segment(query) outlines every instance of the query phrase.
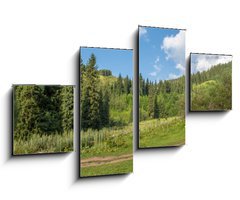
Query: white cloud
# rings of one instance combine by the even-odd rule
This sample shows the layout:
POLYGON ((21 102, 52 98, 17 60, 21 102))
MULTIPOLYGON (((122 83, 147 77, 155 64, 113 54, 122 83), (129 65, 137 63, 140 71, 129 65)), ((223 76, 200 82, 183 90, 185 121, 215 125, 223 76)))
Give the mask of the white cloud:
POLYGON ((165 52, 166 56, 166 60, 171 59, 177 64, 181 64, 183 66, 185 66, 185 31, 179 31, 179 33, 174 36, 175 35, 168 36, 163 39, 163 44, 162 42, 161 49, 165 52))
POLYGON ((165 59, 167 60, 171 59, 176 65, 176 67, 175 68, 180 72, 177 74, 170 73, 168 77, 170 79, 175 79, 179 77, 185 73, 185 31, 181 31, 181 29, 178 34, 169 36, 166 36, 163 40, 163 44, 162 42, 161 48, 164 52, 166 55, 165 59))
POLYGON ((152 66, 155 68, 155 70, 160 71, 160 66, 159 66, 155 64, 155 65, 152 66))
POLYGON ((146 28, 142 27, 139 27, 139 35, 140 37, 147 34, 147 32, 146 28))
POLYGON ((180 75, 175 75, 177 74, 170 73, 168 76, 168 78, 169 80, 174 79, 176 79, 180 77, 180 75))
POLYGON ((160 67, 160 60, 159 56, 155 59, 153 67, 155 68, 155 70, 159 72, 161 68, 160 67))
POLYGON ((180 71, 182 74, 185 73, 185 69, 183 65, 181 64, 177 64, 176 67, 176 69, 180 70, 180 71))
POLYGON ((192 64, 193 72, 200 72, 205 71, 218 64, 224 64, 230 62, 232 60, 232 56, 216 55, 211 55, 197 54, 193 54, 193 60, 192 64))
POLYGON ((154 77, 157 76, 157 72, 153 72, 149 73, 149 75, 154 77))
POLYGON ((159 55, 155 60, 154 62, 155 64, 159 63, 160 60, 159 55))
POLYGON ((161 70, 160 64, 160 60, 159 56, 155 59, 153 67, 154 69, 154 71, 150 73, 148 74, 152 76, 157 76, 158 74, 161 70))

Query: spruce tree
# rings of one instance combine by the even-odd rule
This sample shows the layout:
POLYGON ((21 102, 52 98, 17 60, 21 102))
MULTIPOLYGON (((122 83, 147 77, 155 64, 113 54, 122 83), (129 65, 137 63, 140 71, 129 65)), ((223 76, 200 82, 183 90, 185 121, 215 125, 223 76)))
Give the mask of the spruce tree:
POLYGON ((155 95, 154 98, 154 111, 153 118, 159 118, 159 107, 157 97, 157 95, 155 95))
POLYGON ((20 138, 24 139, 28 138, 31 134, 37 133, 40 131, 39 128, 39 118, 41 114, 41 111, 38 104, 38 100, 41 99, 42 95, 42 89, 37 86, 32 85, 34 86, 15 86, 15 95, 14 95, 16 99, 17 116, 16 123, 16 130, 14 136, 16 138, 20 138))
POLYGON ((148 114, 150 118, 154 118, 154 93, 153 86, 151 86, 149 91, 148 102, 148 114))
POLYGON ((61 86, 39 86, 43 91, 43 95, 41 99, 38 102, 41 112, 41 115, 39 119, 39 129, 40 127, 42 133, 47 134, 51 134, 56 132, 60 133, 63 131, 62 126, 62 120, 60 112, 61 103, 61 99, 60 95, 61 91, 61 86))
POLYGON ((101 123, 99 108, 99 99, 100 97, 98 84, 99 86, 99 76, 96 65, 96 58, 94 54, 92 54, 86 66, 83 85, 81 93, 82 93, 82 115, 81 117, 82 121, 81 125, 83 129, 91 128, 94 129, 99 129, 101 125, 100 121, 101 123))
POLYGON ((73 91, 73 86, 63 86, 61 90, 61 101, 62 99, 61 106, 61 111, 62 125, 64 132, 68 132, 73 130, 73 123, 74 109, 73 111, 74 105, 73 100, 74 96, 73 91))
POLYGON ((106 90, 104 94, 102 104, 103 108, 102 117, 101 116, 103 126, 108 126, 109 124, 109 103, 110 99, 108 90, 106 90))
POLYGON ((147 78, 145 86, 145 92, 146 94, 144 95, 148 95, 149 93, 149 79, 147 78))
POLYGON ((118 94, 121 95, 122 94, 124 90, 123 81, 121 74, 119 74, 117 81, 117 86, 118 94))
POLYGON ((140 72, 139 79, 139 95, 142 96, 143 94, 143 78, 141 73, 140 72))

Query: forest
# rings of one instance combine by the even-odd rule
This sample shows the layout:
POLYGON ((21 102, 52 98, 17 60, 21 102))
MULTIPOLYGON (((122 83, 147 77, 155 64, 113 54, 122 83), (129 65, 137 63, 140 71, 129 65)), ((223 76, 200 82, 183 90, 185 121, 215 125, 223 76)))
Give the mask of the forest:
POLYGON ((28 85, 13 85, 13 118, 14 116, 13 124, 14 128, 13 145, 13 155, 31 154, 52 153, 68 152, 73 151, 73 86, 58 86, 28 85))
POLYGON ((209 69, 207 71, 199 72, 191 74, 191 104, 190 109, 193 111, 211 111, 232 110, 232 62, 229 62, 225 64, 220 64, 213 66, 209 69))
POLYGON ((153 81, 149 81, 149 79, 144 79, 140 73, 139 80, 139 107, 140 130, 139 147, 142 148, 160 147, 169 146, 178 146, 184 144, 185 140, 185 76, 182 76, 176 79, 168 80, 153 81))
POLYGON ((80 157, 81 164, 80 173, 80 177, 89 176, 97 176, 111 174, 120 174, 132 172, 132 101, 132 81, 130 77, 122 77, 120 72, 117 77, 112 75, 112 71, 108 69, 98 69, 96 57, 93 53, 86 64, 80 63, 80 123, 81 131, 80 144, 81 142, 80 157))

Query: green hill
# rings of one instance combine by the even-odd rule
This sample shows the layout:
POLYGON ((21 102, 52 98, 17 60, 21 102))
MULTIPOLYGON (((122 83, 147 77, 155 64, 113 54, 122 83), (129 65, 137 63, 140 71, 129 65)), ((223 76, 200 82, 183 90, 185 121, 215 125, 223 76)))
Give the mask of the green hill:
POLYGON ((191 110, 196 111, 203 111, 226 110, 230 110, 232 106, 232 64, 230 61, 229 63, 217 65, 206 71, 200 73, 200 72, 191 75, 191 110))

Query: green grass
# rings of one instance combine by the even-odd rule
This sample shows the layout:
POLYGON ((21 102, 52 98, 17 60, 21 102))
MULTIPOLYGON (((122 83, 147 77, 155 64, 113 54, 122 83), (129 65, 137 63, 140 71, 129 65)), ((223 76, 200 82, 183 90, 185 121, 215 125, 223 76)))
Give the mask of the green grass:
POLYGON ((160 147, 175 146, 179 146, 185 144, 185 120, 177 117, 171 117, 173 118, 163 119, 155 119, 143 121, 140 122, 140 145, 139 143, 140 148, 160 147))
POLYGON ((93 157, 108 156, 115 156, 130 153, 132 153, 133 148, 132 141, 132 123, 131 123, 127 126, 126 126, 118 128, 119 127, 104 128, 98 131, 99 130, 93 130, 89 129, 88 131, 81 131, 81 159, 93 157))
POLYGON ((121 162, 112 164, 99 165, 101 166, 87 167, 81 168, 81 175, 82 177, 91 176, 111 175, 112 174, 124 174, 129 173, 133 171, 133 160, 129 160, 121 162))
MULTIPOLYGON (((121 127, 114 127, 104 128, 100 130, 92 130, 90 129, 86 131, 81 131, 81 159, 96 157, 121 156, 120 155, 132 154, 133 150, 132 139, 132 122, 129 125, 121 127)), ((114 174, 121 174, 128 173, 132 172, 132 160, 130 161, 121 161, 117 163, 108 164, 104 164, 99 166, 93 166, 85 167, 81 168, 81 177, 88 176, 94 176, 114 174)))
POLYGON ((35 134, 30 137, 26 140, 18 139, 14 139, 14 143, 13 152, 14 155, 33 154, 49 153, 53 153, 68 152, 73 151, 73 132, 69 133, 46 135, 41 135, 35 134))

